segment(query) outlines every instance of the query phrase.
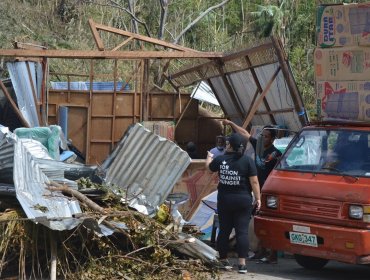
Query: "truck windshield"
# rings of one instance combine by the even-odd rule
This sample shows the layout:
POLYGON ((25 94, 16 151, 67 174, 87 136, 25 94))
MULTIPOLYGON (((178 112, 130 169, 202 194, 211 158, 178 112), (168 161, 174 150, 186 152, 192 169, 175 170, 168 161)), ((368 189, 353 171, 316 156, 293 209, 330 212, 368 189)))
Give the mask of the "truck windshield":
POLYGON ((339 129, 335 130, 303 130, 293 141, 278 164, 277 168, 285 170, 295 170, 319 173, 346 174, 356 176, 365 176, 370 177, 370 133, 365 131, 359 131, 339 129))

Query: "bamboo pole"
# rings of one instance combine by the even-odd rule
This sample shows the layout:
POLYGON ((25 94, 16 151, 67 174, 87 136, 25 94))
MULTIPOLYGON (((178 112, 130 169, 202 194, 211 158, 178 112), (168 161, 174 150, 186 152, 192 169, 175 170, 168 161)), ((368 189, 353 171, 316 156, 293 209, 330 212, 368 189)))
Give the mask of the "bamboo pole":
POLYGON ((50 250, 51 254, 50 267, 50 280, 56 280, 57 270, 56 272, 57 264, 57 250, 56 241, 54 237, 54 235, 52 231, 49 232, 50 240, 50 250))

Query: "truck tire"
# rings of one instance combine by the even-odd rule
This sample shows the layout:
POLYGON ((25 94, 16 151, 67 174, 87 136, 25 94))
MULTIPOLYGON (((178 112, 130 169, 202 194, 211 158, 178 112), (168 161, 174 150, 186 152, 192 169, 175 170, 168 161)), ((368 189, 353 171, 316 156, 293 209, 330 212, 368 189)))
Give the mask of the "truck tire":
POLYGON ((294 256, 297 263, 303 267, 310 270, 318 270, 324 267, 329 261, 329 260, 316 257, 307 256, 296 254, 294 256))

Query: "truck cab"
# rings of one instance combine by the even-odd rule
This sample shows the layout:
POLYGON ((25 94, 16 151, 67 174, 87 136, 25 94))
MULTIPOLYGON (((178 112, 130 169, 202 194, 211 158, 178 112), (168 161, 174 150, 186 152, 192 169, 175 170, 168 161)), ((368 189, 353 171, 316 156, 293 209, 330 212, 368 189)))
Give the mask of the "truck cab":
POLYGON ((370 264, 370 124, 346 123, 321 123, 303 128, 292 140, 276 166, 269 176, 262 189, 262 204, 260 212, 255 218, 255 233, 260 238, 262 246, 294 254, 297 262, 302 266, 309 269, 320 269, 330 260, 356 264, 370 264))

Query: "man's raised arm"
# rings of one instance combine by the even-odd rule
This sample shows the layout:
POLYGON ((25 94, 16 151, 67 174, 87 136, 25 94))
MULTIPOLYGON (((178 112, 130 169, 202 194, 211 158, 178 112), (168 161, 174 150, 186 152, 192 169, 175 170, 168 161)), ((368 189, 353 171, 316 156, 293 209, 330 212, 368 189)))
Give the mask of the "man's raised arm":
POLYGON ((242 127, 229 120, 226 119, 222 121, 223 126, 224 125, 230 125, 234 131, 238 133, 244 137, 247 141, 251 137, 250 133, 242 127))

